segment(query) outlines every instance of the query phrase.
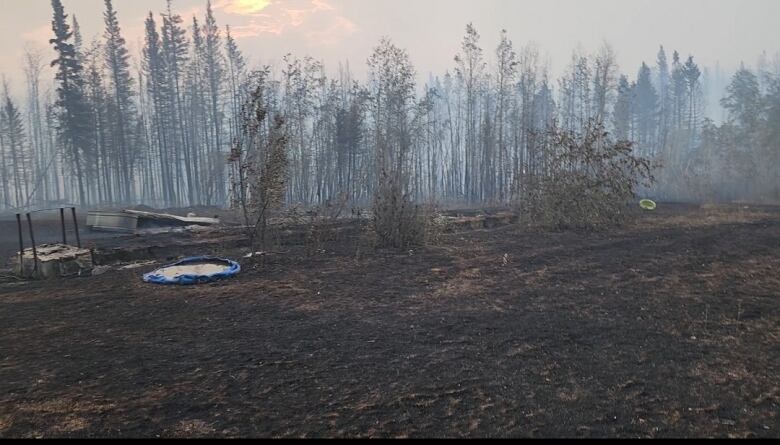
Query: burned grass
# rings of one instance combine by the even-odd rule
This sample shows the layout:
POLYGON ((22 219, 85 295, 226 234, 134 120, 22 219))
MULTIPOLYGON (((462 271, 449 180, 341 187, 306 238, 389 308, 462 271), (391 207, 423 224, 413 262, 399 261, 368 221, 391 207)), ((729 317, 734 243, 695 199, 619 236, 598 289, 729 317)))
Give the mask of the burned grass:
MULTIPOLYGON (((95 277, 0 287, 0 437, 221 437, 250 436, 273 437, 671 437, 774 437, 778 436, 780 339, 780 210, 663 206, 624 229, 599 233, 540 233, 513 226, 448 234, 441 245, 424 249, 361 251, 346 240, 327 243, 315 252, 302 246, 265 256, 255 268, 248 262, 237 279, 199 287, 159 287, 142 283, 139 275, 152 269, 117 270, 95 277)), ((236 248, 222 254, 237 257, 247 252, 236 248)))

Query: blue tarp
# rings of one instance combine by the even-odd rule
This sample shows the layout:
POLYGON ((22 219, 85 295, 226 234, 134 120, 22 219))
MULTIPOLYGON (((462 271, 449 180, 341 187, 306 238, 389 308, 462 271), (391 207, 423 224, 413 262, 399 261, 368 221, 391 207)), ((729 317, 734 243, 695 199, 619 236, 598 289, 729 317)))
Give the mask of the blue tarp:
POLYGON ((233 277, 239 273, 241 269, 240 265, 236 262, 230 260, 212 257, 204 257, 193 257, 184 259, 176 263, 168 265, 153 272, 143 275, 143 280, 148 283, 159 284, 190 285, 206 283, 212 282, 233 277), (217 273, 206 275, 180 275, 173 278, 168 278, 159 273, 165 268, 190 264, 196 264, 199 263, 219 263, 228 266, 227 269, 217 273))

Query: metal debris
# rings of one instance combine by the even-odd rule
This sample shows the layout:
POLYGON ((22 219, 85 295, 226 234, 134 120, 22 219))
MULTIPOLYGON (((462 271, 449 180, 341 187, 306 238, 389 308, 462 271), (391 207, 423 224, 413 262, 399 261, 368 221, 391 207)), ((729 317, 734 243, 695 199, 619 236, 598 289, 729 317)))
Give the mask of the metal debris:
POLYGON ((220 219, 214 218, 198 217, 191 213, 184 217, 174 215, 133 210, 124 210, 120 212, 102 211, 89 211, 87 219, 87 226, 93 230, 126 233, 136 233, 142 229, 147 233, 162 232, 171 228, 186 228, 220 225, 220 219))

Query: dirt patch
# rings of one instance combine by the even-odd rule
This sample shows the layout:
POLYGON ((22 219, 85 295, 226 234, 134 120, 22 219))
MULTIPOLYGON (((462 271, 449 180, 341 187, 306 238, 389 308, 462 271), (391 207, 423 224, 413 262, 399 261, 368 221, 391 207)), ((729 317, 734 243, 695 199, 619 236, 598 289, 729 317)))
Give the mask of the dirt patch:
MULTIPOLYGON (((387 250, 356 254, 357 245, 346 238, 326 243, 315 252, 300 245, 243 265, 236 279, 194 288, 170 288, 144 284, 139 277, 156 266, 110 271, 102 276, 0 287, 0 437, 723 437, 774 437, 778 436, 780 339, 780 262, 780 209, 719 209, 716 217, 699 207, 659 205, 657 212, 643 213, 633 226, 602 233, 540 233, 509 226, 446 235, 443 245, 403 252, 387 250)), ((240 258, 247 251, 227 246, 220 256, 240 258)))

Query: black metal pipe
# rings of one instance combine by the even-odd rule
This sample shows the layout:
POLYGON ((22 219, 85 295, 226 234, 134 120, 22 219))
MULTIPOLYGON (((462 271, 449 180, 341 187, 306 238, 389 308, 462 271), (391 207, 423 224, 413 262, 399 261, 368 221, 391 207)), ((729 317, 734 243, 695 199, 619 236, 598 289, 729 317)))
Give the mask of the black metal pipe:
POLYGON ((17 219, 18 233, 20 250, 19 251, 20 273, 22 276, 24 273, 24 255, 23 238, 23 234, 21 218, 21 214, 16 213, 16 217, 17 219))
POLYGON ((65 221, 64 208, 60 208, 61 225, 62 235, 62 241, 64 245, 67 245, 67 241, 66 228, 65 221))
POLYGON ((36 273, 38 268, 38 261, 36 245, 34 237, 33 228, 30 213, 27 213, 26 216, 27 218, 29 231, 32 244, 34 263, 33 273, 36 273))
POLYGON ((75 207, 71 207, 73 220, 75 229, 75 233, 77 241, 77 247, 80 248, 82 247, 80 239, 78 221, 77 223, 76 209, 75 207))

